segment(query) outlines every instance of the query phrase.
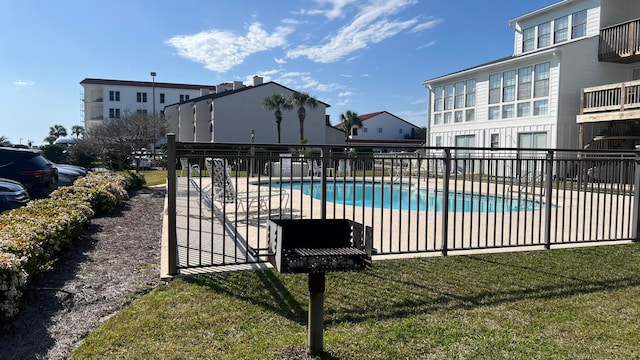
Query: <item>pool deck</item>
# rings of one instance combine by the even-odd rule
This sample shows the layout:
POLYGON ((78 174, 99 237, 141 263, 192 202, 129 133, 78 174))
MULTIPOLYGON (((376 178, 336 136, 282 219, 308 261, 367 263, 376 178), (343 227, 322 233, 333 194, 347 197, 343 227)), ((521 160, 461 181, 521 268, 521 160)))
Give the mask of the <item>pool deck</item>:
MULTIPOLYGON (((326 218, 347 218, 373 228, 373 245, 382 255, 376 255, 375 260, 430 256, 443 256, 443 235, 447 234, 447 255, 542 250, 546 246, 545 210, 508 213, 453 213, 444 218, 442 212, 388 209, 374 209, 326 202, 326 218), (443 230, 443 220, 449 225, 443 230)), ((235 203, 207 202, 197 188, 207 188, 209 178, 198 178, 198 186, 194 187, 186 177, 178 177, 177 182, 176 234, 178 241, 178 261, 181 276, 224 271, 269 269, 269 263, 254 263, 256 254, 248 250, 257 248, 261 255, 266 254, 267 240, 266 226, 268 218, 322 218, 322 202, 298 191, 287 189, 288 201, 280 203, 277 196, 268 197, 269 212, 262 211, 255 205, 246 211, 235 203)), ((615 196, 604 194, 588 197, 575 190, 561 190, 552 198, 557 206, 551 210, 550 219, 552 225, 551 240, 556 248, 600 245, 596 242, 586 243, 579 240, 595 238, 607 233, 610 238, 629 238, 624 222, 629 218, 612 217, 613 211, 598 211, 594 218, 592 208, 610 208, 627 209, 633 200, 631 196, 615 196)), ((449 182, 450 191, 470 192, 499 195, 507 193, 506 185, 491 184, 458 180, 449 182)), ((168 278, 168 240, 167 201, 165 201, 165 213, 162 243, 161 275, 168 278)), ((257 179, 242 178, 234 184, 237 192, 258 191, 257 179)), ((443 189, 442 179, 430 179, 413 182, 419 189, 443 189)), ((532 196, 540 196, 542 188, 532 190, 532 196)), ((263 194, 269 189, 262 187, 259 191, 263 194)), ((628 239, 612 243, 629 243, 628 239)))

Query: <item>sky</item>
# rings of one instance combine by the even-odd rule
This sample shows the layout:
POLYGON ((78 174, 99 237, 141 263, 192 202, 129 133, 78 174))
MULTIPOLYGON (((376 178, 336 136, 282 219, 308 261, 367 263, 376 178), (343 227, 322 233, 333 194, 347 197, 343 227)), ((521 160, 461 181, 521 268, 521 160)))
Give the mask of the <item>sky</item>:
POLYGON ((274 81, 298 91, 303 91, 330 105, 327 111, 333 124, 339 123, 340 114, 348 110, 362 114, 387 111, 420 127, 427 126, 427 92, 423 85, 425 81, 513 54, 513 32, 509 26, 509 20, 557 2, 553 0, 269 0, 203 1, 133 0, 87 1, 65 0, 0 0, 0 134, 15 144, 42 144, 52 125, 63 125, 69 132, 74 125, 82 125, 82 88, 79 83, 85 78, 151 81, 150 72, 155 70, 157 82, 215 85, 225 82, 242 81, 248 84, 254 75, 262 76, 265 81, 274 81))

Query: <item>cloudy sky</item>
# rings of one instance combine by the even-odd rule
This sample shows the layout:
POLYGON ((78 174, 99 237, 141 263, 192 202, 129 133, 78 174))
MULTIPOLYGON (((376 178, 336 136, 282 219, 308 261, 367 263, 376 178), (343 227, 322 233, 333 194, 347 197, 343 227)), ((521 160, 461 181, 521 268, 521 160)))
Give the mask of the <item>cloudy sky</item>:
POLYGON ((0 104, 4 110, 0 120, 0 136, 8 137, 13 143, 31 141, 41 145, 51 125, 60 124, 69 129, 74 125, 83 125, 81 109, 82 88, 78 83, 85 78, 99 78, 150 81, 149 71, 157 72, 156 81, 215 85, 236 80, 247 82, 256 74, 299 91, 305 91, 331 106, 327 111, 335 124, 342 112, 351 110, 361 114, 386 110, 419 126, 426 126, 427 104, 423 81, 509 55, 513 52, 513 34, 508 25, 510 19, 556 2, 552 0, 461 0, 447 1, 425 0, 281 0, 195 1, 138 0, 85 1, 1 0, 0 5, 0 104))

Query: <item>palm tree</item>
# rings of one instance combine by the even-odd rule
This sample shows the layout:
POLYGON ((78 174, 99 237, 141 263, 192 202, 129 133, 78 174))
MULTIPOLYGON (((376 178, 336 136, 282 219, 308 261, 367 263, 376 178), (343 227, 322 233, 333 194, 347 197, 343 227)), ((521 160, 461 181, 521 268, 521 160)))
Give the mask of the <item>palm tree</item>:
POLYGON ((49 145, 53 145, 57 138, 55 135, 50 135, 44 138, 45 143, 46 141, 49 145))
POLYGON ((78 125, 74 125, 71 129, 71 132, 75 137, 77 139, 82 135, 84 135, 85 131, 83 127, 78 125))
POLYGON ((299 92, 295 91, 289 98, 292 105, 299 107, 297 112, 299 120, 300 126, 300 142, 302 143, 304 140, 304 122, 306 115, 306 111, 305 106, 308 106, 314 110, 317 106, 318 100, 314 97, 305 92, 299 92))
MULTIPOLYGON (((67 136, 67 132, 63 125, 55 125, 51 127, 50 126, 49 135, 50 136, 55 137, 54 141, 61 137, 63 137, 67 136)), ((48 140, 47 140, 45 137, 45 141, 50 141, 48 140)))
POLYGON ((8 147, 11 146, 11 141, 10 143, 9 139, 4 136, 0 136, 0 146, 4 147, 8 147))
POLYGON ((351 133, 351 129, 355 126, 355 127, 360 128, 363 126, 362 121, 359 117, 357 113, 350 110, 347 110, 346 112, 340 115, 341 125, 342 128, 345 132, 345 142, 348 142, 350 133, 351 133))
POLYGON ((264 99, 262 104, 264 109, 270 111, 274 111, 275 118, 277 129, 278 143, 282 142, 281 141, 281 128, 282 114, 282 110, 289 110, 294 109, 288 98, 281 94, 274 94, 269 96, 264 99))

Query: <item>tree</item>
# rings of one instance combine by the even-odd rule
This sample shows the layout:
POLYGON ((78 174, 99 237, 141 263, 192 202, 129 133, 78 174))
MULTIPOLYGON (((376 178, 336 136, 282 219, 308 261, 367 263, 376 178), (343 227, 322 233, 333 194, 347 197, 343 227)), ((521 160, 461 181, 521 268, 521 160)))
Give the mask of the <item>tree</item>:
POLYGON ((11 146, 11 143, 8 138, 4 137, 5 136, 0 136, 0 146, 5 147, 7 147, 11 146))
POLYGON ((278 143, 282 142, 281 141, 281 130, 282 114, 282 110, 289 110, 293 109, 293 106, 287 97, 282 94, 274 94, 263 99, 263 109, 270 111, 274 111, 276 125, 277 127, 277 133, 278 143))
MULTIPOLYGON (((51 127, 50 126, 49 135, 50 136, 56 137, 54 141, 61 137, 63 137, 67 136, 67 132, 64 126, 60 125, 55 125, 51 127)), ((45 141, 49 141, 46 139, 45 137, 45 141)))
MULTIPOLYGON (((164 136, 166 132, 166 123, 162 117, 150 116, 141 112, 132 113, 126 110, 119 118, 115 118, 105 122, 101 125, 91 128, 90 136, 84 140, 94 152, 95 156, 101 158, 105 164, 104 165, 116 170, 119 170, 127 167, 129 159, 135 154, 141 153, 149 146, 153 146, 153 141, 160 136, 164 136)), ((136 167, 139 167, 139 158, 133 157, 136 161, 136 167)))
POLYGON ((53 135, 50 135, 44 138, 45 143, 46 141, 49 145, 53 145, 56 140, 58 139, 57 137, 53 135))
POLYGON ((356 112, 352 112, 351 110, 347 110, 346 112, 340 115, 341 125, 342 128, 345 132, 345 142, 348 142, 350 133, 351 133, 351 129, 355 126, 355 127, 360 128, 363 126, 362 121, 356 112))
POLYGON ((299 92, 295 91, 290 97, 289 100, 292 106, 299 107, 297 112, 299 120, 300 126, 299 130, 300 132, 300 142, 302 143, 304 140, 304 121, 306 117, 306 111, 305 106, 308 106, 313 109, 317 108, 318 100, 314 97, 305 92, 299 92))
POLYGON ((77 140, 79 137, 84 135, 85 131, 85 129, 81 126, 77 125, 73 125, 71 129, 71 132, 77 140))

